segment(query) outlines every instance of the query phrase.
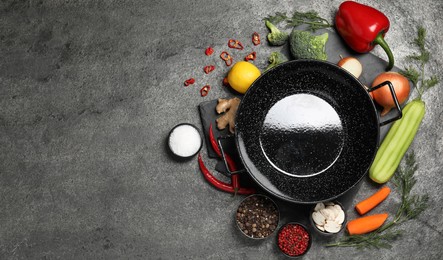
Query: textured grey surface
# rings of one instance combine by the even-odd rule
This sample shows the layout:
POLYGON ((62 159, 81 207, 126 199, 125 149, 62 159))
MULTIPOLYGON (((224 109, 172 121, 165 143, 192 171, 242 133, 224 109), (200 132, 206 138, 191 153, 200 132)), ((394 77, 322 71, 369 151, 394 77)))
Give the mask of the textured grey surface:
MULTIPOLYGON (((341 1, 212 1, 196 0, 189 1, 1 1, 0 9, 0 259, 284 259, 276 249, 274 237, 261 242, 248 241, 234 228, 233 213, 241 199, 215 190, 202 179, 195 160, 179 163, 170 159, 164 148, 165 137, 170 129, 179 122, 200 123, 197 106, 201 102, 230 94, 220 83, 227 70, 217 56, 205 57, 203 51, 210 44, 219 52, 231 37, 247 43, 252 32, 257 31, 264 37, 266 30, 261 19, 278 11, 308 10, 314 9, 330 20, 341 1), (197 92, 205 83, 214 86, 206 98, 201 98, 197 92), (209 75, 202 73, 202 67, 210 63, 217 65, 217 69, 209 75), (183 80, 193 75, 198 81, 191 87, 183 88, 183 80)), ((303 259, 442 259, 443 253, 441 246, 443 219, 442 177, 443 141, 443 89, 441 85, 424 95, 427 113, 412 146, 420 163, 414 192, 430 194, 430 207, 416 220, 403 225, 404 235, 394 243, 391 250, 360 250, 344 248, 324 248, 325 239, 316 237, 311 250, 303 259)), ((425 72, 442 75, 442 1, 362 1, 384 11, 391 18, 391 29, 386 38, 394 52, 399 68, 407 65, 406 56, 412 53, 411 42, 418 24, 425 26, 429 33, 427 44, 434 56, 425 72)), ((266 66, 266 58, 273 49, 265 45, 254 48, 258 53, 257 66, 262 69, 266 66)), ((284 222, 307 209, 293 205, 283 205, 284 222)), ((393 213, 399 199, 395 192, 378 210, 393 213)), ((366 179, 355 197, 354 202, 373 192, 375 188, 366 179)), ((373 53, 384 58, 384 52, 377 46, 373 53)), ((209 161, 204 153, 208 166, 213 169, 215 161, 209 161)), ((350 209, 348 218, 356 214, 350 209)), ((252 49, 249 44, 243 55, 252 49)))

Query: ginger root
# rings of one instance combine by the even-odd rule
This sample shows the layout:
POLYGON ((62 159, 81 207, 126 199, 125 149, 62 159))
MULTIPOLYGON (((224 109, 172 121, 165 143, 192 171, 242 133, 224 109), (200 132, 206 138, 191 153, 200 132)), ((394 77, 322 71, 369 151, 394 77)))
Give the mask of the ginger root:
POLYGON ((219 114, 225 113, 223 115, 216 119, 218 129, 222 130, 226 128, 229 124, 229 130, 233 135, 235 128, 235 118, 238 107, 240 103, 240 99, 236 97, 229 99, 218 99, 218 103, 216 107, 216 111, 218 115, 219 114))

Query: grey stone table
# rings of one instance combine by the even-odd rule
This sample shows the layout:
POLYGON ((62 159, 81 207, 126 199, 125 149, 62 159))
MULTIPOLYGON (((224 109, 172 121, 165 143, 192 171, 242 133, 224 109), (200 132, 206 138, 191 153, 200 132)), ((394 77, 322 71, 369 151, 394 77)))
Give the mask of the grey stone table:
MULTIPOLYGON (((0 259, 285 259, 276 248, 275 237, 259 242, 250 241, 240 235, 234 225, 233 214, 242 197, 234 197, 216 190, 204 181, 199 171, 196 159, 186 162, 176 162, 167 155, 164 144, 168 131, 178 122, 188 122, 200 125, 197 107, 199 103, 232 94, 220 83, 226 71, 217 54, 207 58, 202 51, 211 44, 219 52, 231 37, 247 42, 253 30, 259 32, 263 40, 266 32, 262 19, 278 11, 285 12, 316 10, 330 21, 341 0, 324 1, 208 1, 204 0, 180 1, 6 1, 0 4, 0 259), (198 91, 205 83, 213 86, 207 98, 200 97, 198 91), (201 70, 209 62, 219 66, 213 73, 206 75, 201 70), (191 75, 198 80, 192 87, 184 88, 183 81, 191 75)), ((325 239, 316 237, 306 259, 442 259, 443 203, 442 195, 443 174, 443 88, 439 86, 424 95, 427 112, 420 130, 411 147, 416 153, 420 165, 414 192, 430 194, 430 206, 418 219, 403 225, 404 235, 393 243, 391 250, 359 250, 351 248, 324 248, 325 239)), ((434 56, 425 71, 429 74, 443 75, 442 1, 398 1, 362 0, 390 16, 391 28, 386 37, 396 58, 396 65, 401 68, 408 64, 406 57, 414 51, 410 40, 416 36, 416 25, 423 25, 429 32, 426 44, 434 56)), ((272 49, 265 43, 258 48, 257 66, 263 70, 272 49)), ((367 196, 376 189, 365 179, 354 198, 355 202, 367 196)), ((393 214, 400 198, 394 193, 381 209, 393 214)), ((285 205, 285 221, 304 209, 296 205, 285 205)), ((209 167, 214 168, 216 160, 209 160, 206 151, 202 150, 209 167)), ((376 47, 372 54, 385 58, 381 47, 376 47)), ((348 213, 352 218, 356 214, 349 208, 348 213)))

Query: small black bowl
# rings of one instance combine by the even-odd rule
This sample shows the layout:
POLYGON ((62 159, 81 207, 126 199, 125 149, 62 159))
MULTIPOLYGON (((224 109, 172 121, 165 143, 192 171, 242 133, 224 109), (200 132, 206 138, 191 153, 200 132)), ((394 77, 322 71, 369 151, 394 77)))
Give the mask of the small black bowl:
POLYGON ((292 258, 297 258, 303 256, 309 251, 312 244, 312 236, 308 229, 303 224, 296 222, 288 222, 279 229, 278 231, 276 241, 277 239, 277 246, 282 253, 286 256, 292 258), (280 243, 280 235, 283 230, 284 232, 284 229, 289 227, 290 226, 298 226, 302 228, 307 234, 309 238, 309 240, 306 248, 303 252, 303 253, 296 255, 291 255, 287 253, 281 248, 280 243))
MULTIPOLYGON (((309 216, 310 222, 313 227, 318 233, 322 235, 327 236, 335 235, 339 233, 343 230, 346 225, 347 220, 347 216, 346 211, 341 203, 337 201, 330 201, 333 203, 340 206, 344 213, 344 220, 339 231, 335 233, 333 233, 321 230, 318 228, 312 217, 312 215, 317 204, 314 205, 310 211, 309 216)), ((329 202, 323 202, 325 204, 329 202)))
MULTIPOLYGON (((199 130, 195 125, 188 123, 180 123, 172 128, 168 135, 167 142, 168 151, 172 156, 175 159, 180 160, 178 161, 187 160, 193 158, 201 149, 203 145, 203 141, 202 136, 199 130), (173 132, 177 130, 179 127, 183 127, 184 126, 189 126, 196 130, 196 132, 198 135, 198 140, 200 143, 197 148, 196 151, 191 154, 187 155, 178 153, 178 151, 174 151, 174 147, 172 147, 171 143, 172 139, 171 139, 173 132)), ((186 140, 185 141, 182 145, 187 145, 186 140)))
MULTIPOLYGON (((270 198, 264 195, 260 194, 253 194, 243 199, 241 203, 239 205, 235 213, 235 221, 238 228, 241 232, 244 235, 249 238, 259 240, 267 238, 273 234, 277 229, 280 219, 280 214, 279 209, 276 203, 270 198), (257 234, 257 236, 252 235, 245 233, 244 229, 254 226, 247 226, 246 222, 245 224, 241 223, 238 219, 243 216, 239 216, 244 213, 239 211, 243 207, 244 207, 247 202, 251 201, 257 199, 255 198, 260 198, 267 202, 275 208, 276 214, 276 218, 275 222, 269 221, 267 224, 263 223, 264 225, 268 224, 269 226, 265 228, 267 228, 271 227, 270 231, 265 235, 266 236, 260 237, 261 236, 257 234), (242 230, 242 226, 243 224, 243 228, 242 230), (273 230, 272 226, 274 226, 273 230)), ((264 221, 261 217, 260 220, 255 219, 255 215, 253 220, 256 220, 260 222, 264 221)), ((249 223, 251 225, 255 223, 249 223)), ((249 212, 250 211, 246 211, 246 213, 249 212)), ((269 219, 265 219, 266 221, 269 219)))

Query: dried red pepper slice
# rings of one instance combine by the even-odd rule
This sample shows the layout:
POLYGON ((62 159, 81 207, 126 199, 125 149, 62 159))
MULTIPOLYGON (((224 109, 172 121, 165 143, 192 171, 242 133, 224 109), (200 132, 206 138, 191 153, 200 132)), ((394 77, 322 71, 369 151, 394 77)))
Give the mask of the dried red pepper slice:
POLYGON ((220 54, 220 58, 226 62, 224 63, 228 66, 232 65, 233 61, 233 58, 232 57, 228 52, 224 51, 220 54))
POLYGON ((245 60, 247 61, 251 60, 255 60, 256 58, 256 52, 254 52, 256 51, 252 52, 245 56, 245 60))
POLYGON ((228 79, 226 76, 223 80, 223 85, 228 87, 229 85, 230 87, 228 79))
POLYGON ((207 75, 208 74, 214 70, 215 68, 215 66, 213 65, 209 65, 204 67, 204 71, 207 75))
POLYGON ((231 48, 237 49, 239 50, 243 50, 244 48, 243 44, 239 41, 234 39, 230 39, 228 42, 228 47, 231 48))
POLYGON ((201 87, 200 93, 202 97, 205 97, 208 93, 211 87, 209 85, 205 85, 202 89, 201 87))
POLYGON ((230 59, 225 61, 226 66, 231 66, 233 62, 233 58, 231 57, 230 59))
POLYGON ((225 61, 231 58, 231 57, 229 53, 225 51, 224 51, 220 54, 220 58, 225 61))
POLYGON ((254 32, 252 36, 252 42, 255 46, 260 44, 261 43, 260 36, 257 32, 254 32))
POLYGON ((184 83, 185 86, 188 86, 195 83, 195 79, 194 78, 191 78, 187 79, 184 83))
POLYGON ((208 47, 205 51, 205 54, 208 56, 212 55, 214 52, 213 48, 212 47, 208 47))

